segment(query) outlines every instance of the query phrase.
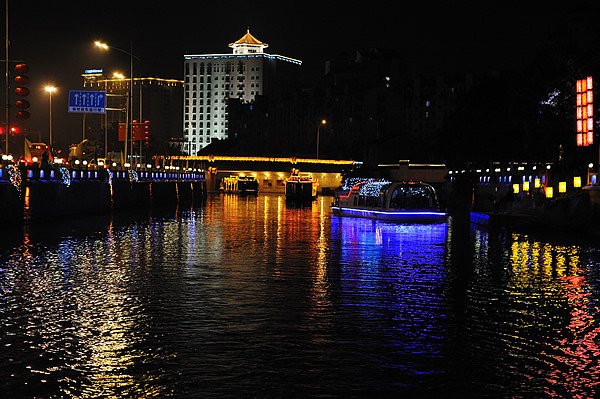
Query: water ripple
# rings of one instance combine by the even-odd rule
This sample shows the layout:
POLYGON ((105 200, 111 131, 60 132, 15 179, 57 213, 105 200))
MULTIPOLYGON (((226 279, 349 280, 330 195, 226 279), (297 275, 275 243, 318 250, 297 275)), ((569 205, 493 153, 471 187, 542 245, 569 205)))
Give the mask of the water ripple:
POLYGON ((29 227, 13 232, 0 250, 0 387, 8 397, 190 397, 363 397, 370 396, 423 397, 558 397, 595 397, 598 393, 600 252, 593 244, 472 228, 457 221, 433 225, 402 225, 331 216, 327 196, 304 208, 287 207, 282 197, 261 194, 257 197, 214 196, 199 208, 158 210, 29 227))

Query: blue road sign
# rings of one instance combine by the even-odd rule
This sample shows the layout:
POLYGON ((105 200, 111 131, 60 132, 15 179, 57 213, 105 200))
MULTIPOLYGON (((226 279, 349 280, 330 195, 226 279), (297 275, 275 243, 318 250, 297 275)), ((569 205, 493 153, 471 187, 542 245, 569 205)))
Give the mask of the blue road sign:
POLYGON ((70 90, 69 93, 68 112, 77 113, 87 113, 106 114, 106 91, 92 91, 70 90))

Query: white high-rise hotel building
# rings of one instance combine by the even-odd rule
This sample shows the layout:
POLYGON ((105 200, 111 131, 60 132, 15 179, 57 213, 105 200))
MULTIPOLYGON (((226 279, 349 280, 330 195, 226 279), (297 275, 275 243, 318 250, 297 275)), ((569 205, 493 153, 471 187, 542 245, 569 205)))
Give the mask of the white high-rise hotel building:
POLYGON ((183 151, 192 155, 215 140, 228 138, 228 99, 236 99, 243 102, 253 102, 256 96, 263 95, 277 89, 276 70, 286 64, 301 65, 301 61, 283 56, 266 54, 263 50, 269 45, 256 39, 248 30, 244 36, 228 46, 234 50, 229 54, 184 55, 184 117, 183 128, 184 136, 183 151))

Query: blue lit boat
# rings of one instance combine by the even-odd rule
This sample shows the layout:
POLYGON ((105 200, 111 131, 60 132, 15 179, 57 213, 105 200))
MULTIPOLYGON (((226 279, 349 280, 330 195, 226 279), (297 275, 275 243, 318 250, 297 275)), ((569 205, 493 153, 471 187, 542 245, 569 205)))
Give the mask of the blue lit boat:
POLYGON ((338 193, 332 207, 333 214, 339 216, 358 217, 404 223, 436 223, 445 222, 448 213, 441 211, 435 189, 431 185, 419 182, 364 181, 356 184, 345 193, 338 193))

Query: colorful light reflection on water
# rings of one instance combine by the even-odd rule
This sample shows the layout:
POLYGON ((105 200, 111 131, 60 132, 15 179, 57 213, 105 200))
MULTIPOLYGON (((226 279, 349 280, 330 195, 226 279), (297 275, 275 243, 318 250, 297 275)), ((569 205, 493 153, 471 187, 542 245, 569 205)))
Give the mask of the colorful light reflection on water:
POLYGON ((403 225, 331 215, 327 196, 305 206, 290 207, 281 196, 260 195, 256 197, 215 196, 199 207, 86 219, 6 231, 0 253, 0 387, 7 397, 161 397, 301 396, 492 397, 596 397, 598 392, 600 251, 595 243, 583 239, 481 230, 451 219, 447 223, 427 225, 403 225))

